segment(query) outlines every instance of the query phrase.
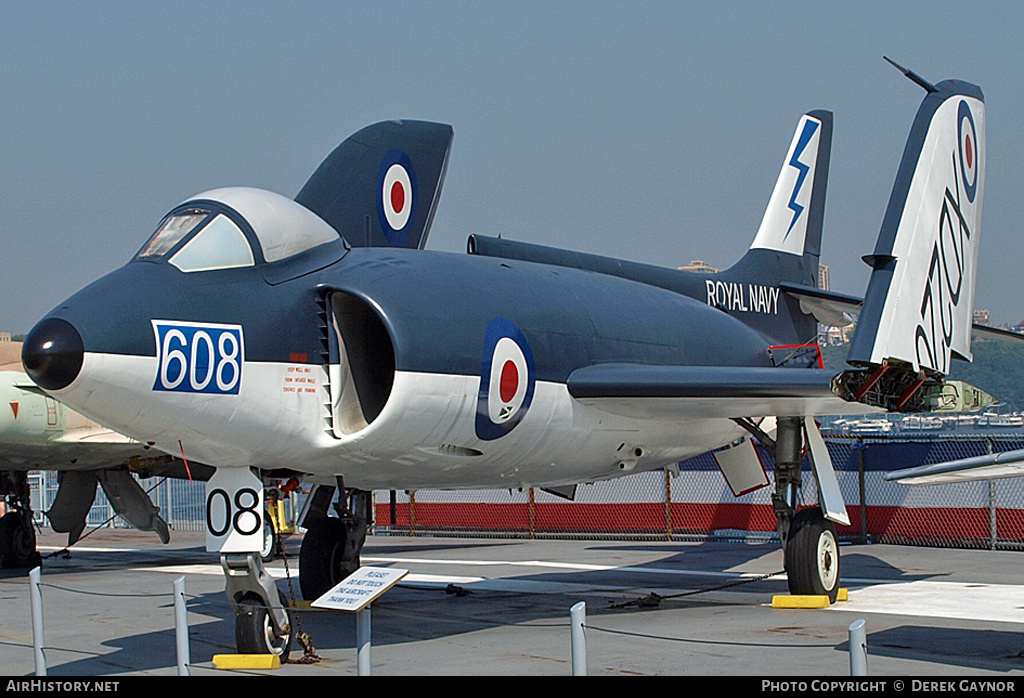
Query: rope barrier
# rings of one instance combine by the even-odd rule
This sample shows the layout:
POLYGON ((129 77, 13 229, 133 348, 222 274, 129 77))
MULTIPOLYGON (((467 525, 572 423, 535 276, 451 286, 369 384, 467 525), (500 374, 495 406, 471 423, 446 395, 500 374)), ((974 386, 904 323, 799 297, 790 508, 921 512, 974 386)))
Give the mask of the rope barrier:
POLYGON ((672 595, 662 596, 652 592, 646 596, 632 601, 612 605, 611 608, 617 609, 636 605, 640 607, 657 607, 662 600, 678 598, 697 595, 710 592, 717 591, 757 582, 783 574, 784 569, 776 572, 765 574, 754 578, 746 579, 697 590, 693 590, 672 595))
POLYGON ((123 598, 153 598, 172 597, 174 593, 139 593, 135 594, 94 592, 79 590, 50 583, 40 583, 39 586, 44 587, 51 588, 71 593, 89 596, 123 598))
MULTIPOLYGON (((592 630, 611 634, 665 641, 682 642, 710 645, 725 645, 729 646, 778 648, 779 644, 766 642, 762 643, 754 642, 724 641, 669 637, 635 632, 610 629, 587 624, 583 626, 588 630, 592 630)), ((816 644, 809 643, 805 644, 787 644, 786 648, 828 648, 835 647, 835 643, 826 643, 816 644)))

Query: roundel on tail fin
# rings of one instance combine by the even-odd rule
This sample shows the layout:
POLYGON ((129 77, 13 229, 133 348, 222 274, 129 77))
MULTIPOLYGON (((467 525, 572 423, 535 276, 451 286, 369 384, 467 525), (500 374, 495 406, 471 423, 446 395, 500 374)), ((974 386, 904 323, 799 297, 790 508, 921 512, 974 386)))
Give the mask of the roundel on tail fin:
POLYGON ((535 368, 532 352, 522 332, 510 321, 497 317, 489 323, 486 331, 481 369, 481 378, 475 424, 476 434, 481 440, 494 440, 508 433, 522 420, 531 405, 535 384, 535 368))
POLYGON ((978 161, 980 155, 976 129, 972 112, 966 100, 961 100, 958 109, 958 127, 959 157, 961 168, 961 175, 965 193, 969 201, 973 203, 976 196, 977 187, 978 161))
POLYGON ((402 246, 407 240, 415 221, 415 214, 417 190, 415 173, 410 157, 401 150, 394 149, 387 152, 381 162, 378 173, 377 206, 379 222, 386 238, 393 246, 402 246))

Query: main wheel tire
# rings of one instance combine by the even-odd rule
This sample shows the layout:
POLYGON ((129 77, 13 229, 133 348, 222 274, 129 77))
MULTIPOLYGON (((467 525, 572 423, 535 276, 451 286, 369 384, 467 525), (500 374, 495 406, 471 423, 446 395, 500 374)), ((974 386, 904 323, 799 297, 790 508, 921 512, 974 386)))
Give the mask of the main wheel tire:
POLYGON ((793 517, 785 553, 785 563, 790 593, 794 595, 827 595, 833 604, 838 594, 840 575, 840 554, 834 524, 826 519, 817 507, 800 511, 793 517))
POLYGON ((5 568, 31 568, 39 565, 41 560, 36 548, 36 540, 35 531, 30 521, 26 521, 18 511, 10 511, 0 519, 0 564, 5 568))
POLYGON ((261 598, 253 594, 248 594, 239 601, 236 616, 236 644, 239 654, 270 654, 279 656, 282 663, 286 663, 290 653, 294 624, 285 596, 279 591, 280 604, 285 608, 290 631, 283 635, 278 635, 274 630, 269 611, 261 598))
POLYGON ((344 557, 347 539, 347 532, 345 524, 337 518, 327 517, 314 522, 308 526, 301 545, 299 564, 300 587, 304 600, 316 600, 358 568, 358 560, 345 562, 344 557))

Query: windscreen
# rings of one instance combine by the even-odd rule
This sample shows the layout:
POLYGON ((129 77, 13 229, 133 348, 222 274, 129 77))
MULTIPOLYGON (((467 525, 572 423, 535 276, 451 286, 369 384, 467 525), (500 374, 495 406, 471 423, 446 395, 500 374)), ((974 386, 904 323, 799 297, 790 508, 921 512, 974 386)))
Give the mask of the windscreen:
POLYGON ((158 228, 146 243, 135 256, 133 260, 158 259, 163 257, 180 241, 198 225, 210 215, 210 211, 201 209, 188 209, 174 214, 165 218, 158 228))

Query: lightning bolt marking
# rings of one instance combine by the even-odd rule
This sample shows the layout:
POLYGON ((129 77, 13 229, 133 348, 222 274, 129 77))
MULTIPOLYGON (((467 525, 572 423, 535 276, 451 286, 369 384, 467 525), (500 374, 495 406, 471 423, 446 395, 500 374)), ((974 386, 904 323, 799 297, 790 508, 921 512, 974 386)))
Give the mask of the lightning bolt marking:
POLYGON ((805 125, 788 164, 799 172, 788 206, 794 214, 784 239, 786 239, 805 208, 795 201, 801 190, 810 166, 799 160, 819 124, 815 121, 808 119, 805 125))

